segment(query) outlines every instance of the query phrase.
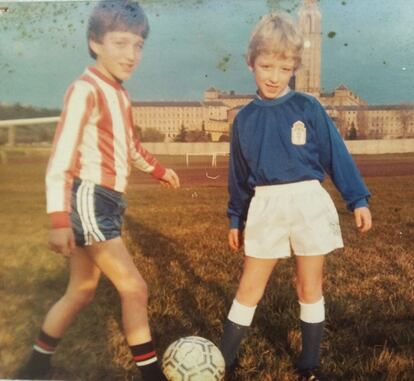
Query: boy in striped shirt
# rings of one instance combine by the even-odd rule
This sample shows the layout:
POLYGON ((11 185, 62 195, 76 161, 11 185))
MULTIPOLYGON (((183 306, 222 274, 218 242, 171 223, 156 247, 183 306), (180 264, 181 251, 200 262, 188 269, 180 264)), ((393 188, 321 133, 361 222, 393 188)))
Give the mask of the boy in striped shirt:
POLYGON ((17 378, 36 379, 46 378, 50 370, 50 358, 63 334, 79 312, 92 301, 101 275, 108 277, 119 293, 121 299, 123 328, 134 359, 145 381, 161 381, 166 380, 159 366, 151 336, 147 314, 147 285, 136 267, 121 238, 122 217, 126 206, 123 197, 131 164, 139 169, 152 175, 167 187, 179 188, 179 179, 173 170, 164 168, 154 157, 143 148, 137 139, 133 128, 130 99, 121 82, 129 78, 140 63, 144 42, 149 30, 148 22, 144 12, 137 2, 132 0, 100 1, 93 10, 89 20, 88 33, 89 52, 96 61, 95 65, 86 69, 82 76, 69 87, 65 97, 63 111, 57 128, 46 176, 47 211, 51 220, 49 243, 52 250, 70 258, 70 279, 65 295, 48 311, 30 359, 18 374, 17 378))

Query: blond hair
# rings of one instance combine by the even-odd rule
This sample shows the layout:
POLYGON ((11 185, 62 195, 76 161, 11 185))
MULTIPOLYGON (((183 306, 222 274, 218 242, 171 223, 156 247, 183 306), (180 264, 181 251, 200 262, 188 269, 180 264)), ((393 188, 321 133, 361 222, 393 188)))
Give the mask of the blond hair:
POLYGON ((266 15, 262 17, 253 30, 249 43, 246 55, 246 59, 249 66, 253 66, 257 56, 263 53, 270 53, 285 58, 293 58, 295 61, 295 70, 300 67, 303 48, 303 38, 298 26, 287 13, 275 12, 266 15))

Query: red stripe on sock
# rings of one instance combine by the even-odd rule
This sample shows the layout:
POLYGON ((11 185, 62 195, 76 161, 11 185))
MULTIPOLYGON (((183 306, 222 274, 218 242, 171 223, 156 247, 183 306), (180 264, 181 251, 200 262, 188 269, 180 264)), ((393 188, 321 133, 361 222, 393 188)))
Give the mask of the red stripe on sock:
POLYGON ((156 352, 154 351, 150 352, 146 354, 133 356, 134 360, 135 361, 141 361, 146 360, 148 359, 156 356, 156 352))
POLYGON ((56 348, 52 346, 51 346, 44 342, 39 339, 36 340, 36 345, 45 350, 50 351, 52 351, 56 348))

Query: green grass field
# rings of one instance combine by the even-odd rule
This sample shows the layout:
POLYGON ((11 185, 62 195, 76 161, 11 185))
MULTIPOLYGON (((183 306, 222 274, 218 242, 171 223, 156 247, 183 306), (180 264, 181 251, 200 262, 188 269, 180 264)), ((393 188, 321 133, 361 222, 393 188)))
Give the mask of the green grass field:
MULTIPOLYGON (((346 248, 326 258, 325 297, 327 304, 327 327, 323 348, 323 364, 333 380, 378 381, 414 381, 414 196, 414 176, 398 177, 374 177, 365 179, 373 195, 371 206, 375 226, 368 235, 361 236, 354 229, 352 215, 347 211, 330 183, 325 184, 338 206, 346 248)), ((129 204, 123 235, 137 266, 150 286, 150 319, 153 332, 160 354, 174 339, 189 335, 200 335, 218 343, 226 314, 234 296, 242 266, 243 255, 231 253, 227 246, 226 187, 203 187, 186 184, 177 192, 150 185, 142 186, 133 178, 127 196, 129 204)), ((28 353, 47 310, 64 291, 67 279, 67 261, 47 250, 48 221, 45 211, 43 176, 45 168, 45 157, 16 156, 9 159, 8 165, 0 165, 0 241, 0 302, 0 378, 10 377, 28 353)), ((251 331, 241 350, 241 368, 234 379, 240 381, 295 381, 292 364, 299 349, 298 307, 294 290, 294 269, 292 260, 284 260, 275 271, 263 300, 257 311, 251 331)), ((67 378, 82 380, 130 380, 137 374, 122 334, 119 303, 116 291, 103 279, 94 303, 81 313, 62 341, 54 358, 54 363, 67 378)), ((179 174, 187 171, 176 159, 179 174)))

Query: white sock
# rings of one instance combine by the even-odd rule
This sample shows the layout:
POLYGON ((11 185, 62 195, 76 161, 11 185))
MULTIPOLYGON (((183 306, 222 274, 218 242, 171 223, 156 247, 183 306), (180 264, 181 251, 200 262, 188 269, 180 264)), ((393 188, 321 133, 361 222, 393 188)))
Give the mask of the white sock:
POLYGON ((250 307, 239 303, 235 298, 234 300, 228 315, 228 319, 233 322, 240 325, 245 326, 250 326, 252 322, 255 311, 257 306, 250 307))
POLYGON ((307 323, 319 323, 325 320, 325 312, 324 299, 323 296, 320 300, 314 303, 310 304, 303 303, 299 301, 300 307, 300 320, 307 323))

